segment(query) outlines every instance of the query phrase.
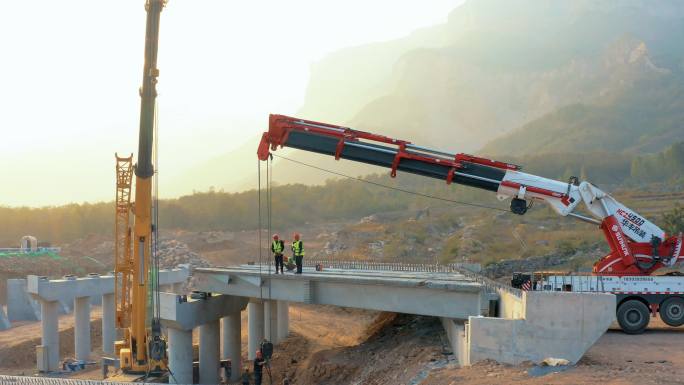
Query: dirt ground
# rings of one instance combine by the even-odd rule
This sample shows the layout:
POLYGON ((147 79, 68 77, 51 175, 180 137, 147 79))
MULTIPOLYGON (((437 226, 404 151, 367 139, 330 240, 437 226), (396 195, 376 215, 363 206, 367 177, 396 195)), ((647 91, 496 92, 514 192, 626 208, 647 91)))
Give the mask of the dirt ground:
MULTIPOLYGON (((291 305, 290 310, 291 335, 276 347, 272 363, 273 384, 281 384, 283 376, 288 376, 293 384, 406 385, 497 384, 604 384, 611 385, 642 384, 684 384, 684 329, 668 327, 658 320, 653 320, 648 331, 641 335, 627 335, 614 328, 607 332, 577 365, 561 372, 535 377, 527 373, 535 365, 527 364, 512 366, 489 362, 478 363, 469 368, 457 368, 440 323, 436 318, 393 314, 325 306, 291 305)), ((40 322, 21 322, 11 329, 0 332, 0 374, 31 375, 35 373, 35 345, 40 344, 40 322)), ((73 316, 62 315, 59 323, 61 357, 73 357, 73 316)), ((93 306, 92 328, 93 362, 101 358, 100 309, 93 306)), ((93 364, 88 370, 68 375, 73 378, 101 379, 99 364, 93 364)), ((242 351, 247 352, 247 314, 243 311, 242 351)), ((243 356, 246 366, 252 367, 243 356)))
MULTIPOLYGON (((30 375, 36 372, 36 353, 35 346, 41 344, 41 322, 29 321, 13 322, 13 327, 0 332, 0 374, 11 375, 30 375)), ((74 318, 72 314, 59 316, 60 358, 74 357, 74 318)), ((94 305, 91 310, 91 344, 93 348, 93 358, 98 358, 102 355, 101 346, 101 309, 94 305)))
POLYGON ((428 385, 445 385, 466 383, 475 385, 494 384, 602 384, 606 385, 647 384, 684 384, 684 329, 667 326, 655 318, 646 332, 641 335, 628 335, 612 327, 586 354, 576 366, 559 373, 548 374, 540 377, 532 377, 526 373, 532 365, 510 366, 489 362, 479 363, 470 368, 447 368, 434 370, 423 384, 428 385))

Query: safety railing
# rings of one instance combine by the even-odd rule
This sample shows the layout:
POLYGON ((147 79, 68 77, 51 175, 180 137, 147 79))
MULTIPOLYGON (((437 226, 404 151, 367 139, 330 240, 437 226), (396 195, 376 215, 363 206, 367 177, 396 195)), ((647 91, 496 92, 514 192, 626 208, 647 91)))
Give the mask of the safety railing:
MULTIPOLYGON (((21 385, 25 384, 38 385, 124 385, 122 384, 130 385, 130 382, 108 382, 94 380, 90 380, 68 379, 56 377, 38 377, 16 376, 10 376, 0 375, 0 385, 21 385)), ((136 383, 136 385, 145 385, 149 383, 136 383)))
POLYGON ((522 290, 510 286, 493 280, 486 277, 471 270, 474 264, 461 263, 441 264, 407 263, 366 261, 361 260, 357 261, 353 260, 326 260, 304 259, 304 266, 310 267, 314 267, 319 264, 328 268, 367 270, 394 271, 417 272, 458 273, 486 287, 488 291, 493 291, 502 290, 518 297, 522 297, 522 290))
POLYGON ((0 248, 0 253, 38 253, 43 252, 48 253, 50 252, 55 253, 59 253, 62 249, 59 247, 39 247, 35 249, 19 248, 0 248))
MULTIPOLYGON (((455 273, 464 276, 470 280, 478 283, 485 287, 488 292, 504 291, 521 298, 523 291, 505 284, 498 282, 472 271, 476 264, 462 263, 440 264, 416 263, 384 262, 361 260, 332 260, 313 259, 305 258, 302 263, 306 267, 315 267, 319 265, 329 269, 384 271, 413 272, 436 273, 455 273)), ((265 269, 269 269, 273 265, 267 264, 261 264, 265 269)))

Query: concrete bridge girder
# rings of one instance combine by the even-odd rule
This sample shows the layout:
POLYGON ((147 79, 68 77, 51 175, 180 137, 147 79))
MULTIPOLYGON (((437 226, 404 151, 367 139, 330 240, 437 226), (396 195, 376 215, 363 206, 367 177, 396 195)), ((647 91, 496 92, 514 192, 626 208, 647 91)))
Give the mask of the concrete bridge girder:
POLYGON ((371 276, 355 275, 316 274, 290 275, 265 275, 258 280, 253 276, 259 272, 237 269, 197 269, 194 275, 196 279, 195 285, 199 290, 236 296, 315 304, 322 304, 356 308, 462 319, 466 319, 472 315, 486 314, 488 303, 484 298, 482 286, 474 282, 464 279, 460 282, 423 279, 409 279, 407 274, 397 277, 387 274, 371 276))

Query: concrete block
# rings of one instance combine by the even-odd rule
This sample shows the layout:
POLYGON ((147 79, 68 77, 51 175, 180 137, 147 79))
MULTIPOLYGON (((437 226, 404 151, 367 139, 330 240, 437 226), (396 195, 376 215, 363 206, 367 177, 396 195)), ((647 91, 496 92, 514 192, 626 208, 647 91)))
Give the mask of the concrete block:
POLYGON ((525 317, 525 302, 523 298, 511 292, 504 290, 498 290, 499 298, 499 317, 503 318, 512 319, 517 319, 525 317))
POLYGON ((0 308, 0 330, 5 330, 10 328, 11 327, 11 323, 6 314, 4 309, 1 305, 0 308))
POLYGON ((575 364, 609 327, 615 318, 615 297, 609 294, 553 292, 525 292, 520 299, 523 303, 517 304, 510 298, 511 302, 504 314, 516 316, 524 308, 524 317, 508 318, 469 317, 467 329, 468 365, 486 359, 492 359, 502 363, 517 364, 526 361, 539 362, 549 357, 566 359, 575 364))
POLYGON ((7 315, 10 321, 36 321, 40 320, 40 304, 27 293, 27 279, 7 279, 7 315))
POLYGON ((440 318, 441 321, 447 335, 447 338, 452 348, 452 352, 461 366, 469 362, 468 357, 467 341, 465 327, 465 322, 461 320, 457 320, 446 318, 440 318))

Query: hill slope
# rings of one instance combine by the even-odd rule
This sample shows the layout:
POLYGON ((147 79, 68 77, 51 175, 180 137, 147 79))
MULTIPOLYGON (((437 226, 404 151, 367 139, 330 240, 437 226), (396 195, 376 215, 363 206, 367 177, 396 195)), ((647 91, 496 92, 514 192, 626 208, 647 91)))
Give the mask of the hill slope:
POLYGON ((606 96, 594 104, 579 103, 560 108, 533 121, 487 144, 480 152, 488 154, 513 154, 517 156, 572 151, 582 152, 603 151, 634 153, 657 152, 684 138, 684 77, 680 74, 669 74, 637 82, 630 87, 615 94, 606 96))

